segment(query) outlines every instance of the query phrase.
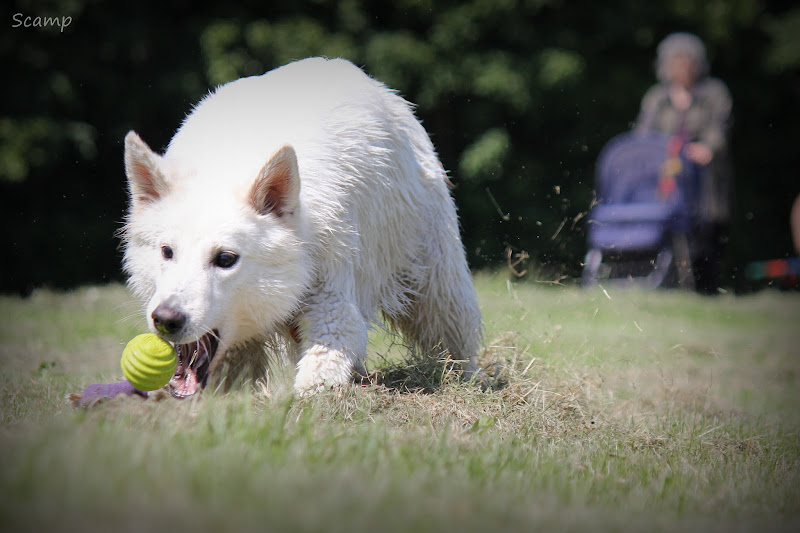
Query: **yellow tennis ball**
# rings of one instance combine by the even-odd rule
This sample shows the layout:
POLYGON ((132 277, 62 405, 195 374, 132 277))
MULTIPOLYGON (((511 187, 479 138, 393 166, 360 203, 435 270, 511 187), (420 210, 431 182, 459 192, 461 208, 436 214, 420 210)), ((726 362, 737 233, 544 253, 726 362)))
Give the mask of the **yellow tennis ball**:
POLYGON ((174 375, 177 365, 177 358, 175 350, 172 345, 165 341, 155 334, 148 333, 138 335, 129 342, 123 351, 121 359, 121 365, 124 377, 137 389, 143 391, 151 391, 159 389, 168 383, 174 375))

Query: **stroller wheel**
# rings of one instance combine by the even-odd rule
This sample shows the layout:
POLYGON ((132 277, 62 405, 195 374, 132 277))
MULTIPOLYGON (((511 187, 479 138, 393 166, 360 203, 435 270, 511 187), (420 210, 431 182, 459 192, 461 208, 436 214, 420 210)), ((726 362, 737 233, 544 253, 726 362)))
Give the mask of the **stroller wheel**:
POLYGON ((590 287, 597 284, 598 274, 602 261, 602 252, 598 249, 590 249, 586 254, 582 278, 582 287, 590 287))

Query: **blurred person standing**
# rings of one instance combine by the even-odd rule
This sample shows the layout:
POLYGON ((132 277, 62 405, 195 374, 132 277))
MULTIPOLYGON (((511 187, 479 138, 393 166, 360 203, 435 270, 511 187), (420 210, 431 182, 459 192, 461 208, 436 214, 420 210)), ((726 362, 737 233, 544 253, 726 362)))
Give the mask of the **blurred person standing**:
POLYGON ((666 37, 657 47, 656 74, 659 82, 648 90, 642 99, 640 112, 634 129, 642 132, 655 131, 677 136, 684 146, 686 156, 703 169, 700 201, 699 226, 695 231, 693 241, 698 248, 693 268, 697 291, 715 294, 721 282, 724 249, 728 239, 728 228, 731 216, 733 185, 728 151, 732 101, 730 93, 724 82, 710 76, 705 44, 696 36, 689 33, 673 33, 666 37))

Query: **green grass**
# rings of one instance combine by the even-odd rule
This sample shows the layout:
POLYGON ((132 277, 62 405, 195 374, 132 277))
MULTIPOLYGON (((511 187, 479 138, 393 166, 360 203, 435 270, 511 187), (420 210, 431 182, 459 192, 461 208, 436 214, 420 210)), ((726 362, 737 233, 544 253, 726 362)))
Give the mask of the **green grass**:
POLYGON ((27 299, 0 298, 0 531, 388 531, 792 531, 800 527, 800 321, 800 294, 765 291, 754 295, 707 298, 681 292, 588 291, 539 283, 509 283, 501 276, 479 275, 476 280, 486 324, 486 349, 481 358, 493 386, 486 390, 457 380, 447 364, 399 363, 397 345, 375 333, 370 364, 380 385, 355 386, 303 400, 291 397, 291 372, 278 373, 269 386, 221 395, 206 394, 190 401, 119 399, 86 410, 70 408, 64 397, 94 382, 119 380, 119 357, 125 342, 144 328, 124 287, 89 288, 65 294, 42 291, 27 299))

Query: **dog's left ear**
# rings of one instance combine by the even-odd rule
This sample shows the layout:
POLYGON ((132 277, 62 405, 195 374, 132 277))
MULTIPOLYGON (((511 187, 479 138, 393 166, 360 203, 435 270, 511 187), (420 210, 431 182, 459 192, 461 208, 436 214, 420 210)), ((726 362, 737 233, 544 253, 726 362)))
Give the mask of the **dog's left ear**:
POLYGON ((250 191, 249 199, 252 206, 256 212, 262 215, 272 213, 279 217, 292 214, 299 204, 300 180, 297 159, 294 149, 287 145, 279 149, 264 166, 259 173, 250 191))

